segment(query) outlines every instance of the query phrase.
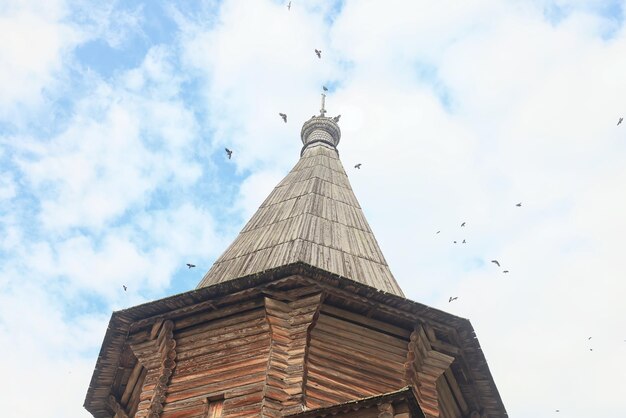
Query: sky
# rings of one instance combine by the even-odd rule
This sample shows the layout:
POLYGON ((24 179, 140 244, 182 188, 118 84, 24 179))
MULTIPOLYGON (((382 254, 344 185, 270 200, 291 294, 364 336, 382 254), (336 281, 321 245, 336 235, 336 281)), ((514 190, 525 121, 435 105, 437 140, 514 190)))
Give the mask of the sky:
POLYGON ((623 261, 626 235, 626 124, 616 125, 626 114, 626 36, 624 25, 625 0, 333 1, 293 0, 290 11, 282 1, 124 1, 4 0, 0 4, 0 320, 1 397, 4 410, 17 417, 89 417, 82 405, 111 312, 193 289, 268 194, 298 161, 301 124, 318 111, 322 85, 329 87, 326 107, 330 115, 341 114, 342 139, 338 149, 354 190, 394 274, 408 298, 471 319, 510 417, 623 417, 626 406, 626 284, 623 261), (225 157, 224 146, 234 151, 231 161, 225 157), (288 114, 286 125, 277 114, 288 114))

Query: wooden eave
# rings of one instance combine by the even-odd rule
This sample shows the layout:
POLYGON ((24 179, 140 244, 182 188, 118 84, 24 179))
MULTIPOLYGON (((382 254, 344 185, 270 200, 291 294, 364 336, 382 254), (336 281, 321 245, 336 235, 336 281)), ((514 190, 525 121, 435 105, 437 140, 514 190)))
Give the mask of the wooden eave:
POLYGON ((331 416, 339 414, 358 410, 385 403, 391 403, 399 401, 406 401, 412 414, 412 418, 423 418, 424 414, 417 401, 412 388, 407 386, 399 390, 380 395, 364 398, 326 407, 309 410, 289 415, 287 417, 307 418, 331 416))
POLYGON ((128 335, 139 327, 148 327, 160 319, 167 319, 172 312, 181 315, 210 307, 232 294, 241 299, 263 292, 262 286, 290 276, 302 276, 315 281, 330 294, 328 301, 335 297, 340 297, 380 310, 385 316, 406 324, 419 322, 448 328, 454 331, 458 339, 457 343, 461 348, 461 353, 469 368, 469 381, 475 384, 474 396, 480 398, 480 403, 491 416, 507 416, 505 409, 472 326, 469 320, 445 312, 340 276, 303 263, 294 263, 266 271, 200 288, 115 312, 111 316, 86 397, 84 407, 96 417, 110 417, 106 402, 118 370, 121 354, 128 335))

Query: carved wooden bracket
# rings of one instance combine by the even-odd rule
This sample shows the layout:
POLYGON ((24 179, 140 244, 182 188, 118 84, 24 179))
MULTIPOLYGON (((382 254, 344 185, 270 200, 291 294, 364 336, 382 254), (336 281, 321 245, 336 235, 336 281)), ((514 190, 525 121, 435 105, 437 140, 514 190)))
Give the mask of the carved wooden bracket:
MULTIPOLYGON (((173 335, 174 323, 170 320, 156 322, 150 334, 150 340, 135 344, 131 346, 140 363, 147 369, 149 374, 155 378, 156 382, 149 388, 152 393, 148 405, 140 405, 135 417, 137 418, 144 417, 157 418, 161 415, 166 398, 166 393, 170 378, 176 365, 176 342, 173 335)), ((144 387, 144 392, 149 389, 144 387)))
POLYGON ((285 415, 301 411, 304 404, 304 384, 306 376, 305 368, 309 335, 310 330, 314 324, 319 312, 323 297, 322 292, 289 302, 284 302, 265 297, 266 318, 270 325, 271 335, 271 346, 268 364, 262 416, 276 416, 278 411, 285 415))
POLYGON ((437 379, 448 369, 454 360, 454 357, 449 356, 433 349, 422 326, 417 326, 410 337, 408 356, 406 365, 407 379, 412 385, 419 403, 427 418, 439 417, 440 414, 438 394, 436 384, 437 379))

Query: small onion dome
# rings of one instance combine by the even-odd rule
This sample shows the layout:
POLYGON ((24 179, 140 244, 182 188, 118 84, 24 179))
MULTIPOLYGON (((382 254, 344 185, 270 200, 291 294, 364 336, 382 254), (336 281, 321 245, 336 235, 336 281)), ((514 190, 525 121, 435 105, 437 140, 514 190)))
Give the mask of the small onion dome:
POLYGON ((301 132, 301 139, 303 143, 302 154, 306 148, 315 143, 324 143, 331 146, 336 149, 341 137, 341 131, 337 123, 331 118, 323 116, 315 116, 304 123, 301 132))

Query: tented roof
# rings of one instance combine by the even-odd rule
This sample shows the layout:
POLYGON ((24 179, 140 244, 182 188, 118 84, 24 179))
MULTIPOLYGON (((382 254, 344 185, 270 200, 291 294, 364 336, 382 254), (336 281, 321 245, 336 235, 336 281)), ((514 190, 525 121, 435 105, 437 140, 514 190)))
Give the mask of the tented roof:
POLYGON ((203 287, 298 262, 307 264, 399 296, 404 296, 393 276, 359 204, 354 194, 336 148, 341 134, 335 119, 317 115, 304 124, 302 131, 303 149, 301 157, 289 174, 277 185, 226 251, 220 256, 197 287, 203 287))

